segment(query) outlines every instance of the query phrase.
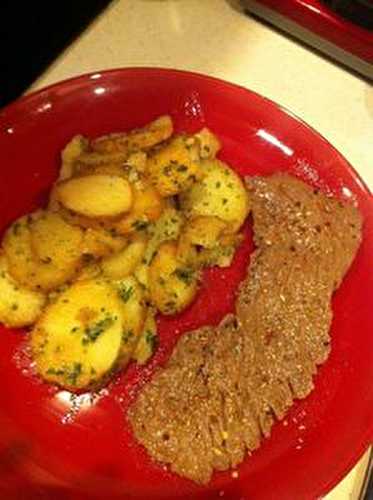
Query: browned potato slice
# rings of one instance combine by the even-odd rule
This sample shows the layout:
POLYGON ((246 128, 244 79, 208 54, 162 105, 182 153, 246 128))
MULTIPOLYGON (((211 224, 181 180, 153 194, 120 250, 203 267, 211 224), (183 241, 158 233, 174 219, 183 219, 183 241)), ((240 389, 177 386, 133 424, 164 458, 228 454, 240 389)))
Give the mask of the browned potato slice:
POLYGON ((88 280, 76 283, 59 296, 54 303, 49 305, 35 326, 31 336, 31 345, 38 373, 46 380, 72 390, 96 386, 106 380, 108 375, 114 370, 119 362, 122 344, 123 319, 121 302, 114 287, 102 281, 94 280, 88 280))
POLYGON ((157 347, 158 343, 157 327, 155 317, 156 312, 153 308, 149 308, 147 312, 142 332, 135 350, 133 354, 133 358, 140 364, 145 364, 150 358, 154 353, 157 347))
POLYGON ((0 322, 9 327, 21 327, 30 325, 35 322, 40 315, 45 302, 45 295, 40 292, 33 291, 21 286, 9 275, 5 256, 0 253, 0 322))
POLYGON ((211 249, 218 245, 219 245, 219 238, 226 228, 227 224, 216 217, 210 216, 198 216, 189 220, 188 220, 184 227, 178 243, 178 247, 177 254, 179 259, 183 262, 193 265, 197 265, 198 256, 202 249, 203 248, 211 249))
POLYGON ((164 207, 164 203, 161 197, 155 188, 150 185, 146 185, 142 188, 135 187, 133 190, 134 199, 132 208, 128 215, 125 216, 113 225, 119 233, 124 235, 147 228, 148 223, 157 220, 160 216, 164 207))
POLYGON ((57 196, 59 201, 69 210, 87 217, 114 217, 126 212, 131 208, 132 202, 132 192, 130 184, 124 179, 118 176, 106 175, 90 175, 88 176, 73 178, 61 183, 57 187, 57 196))
POLYGON ((186 308, 192 301, 196 294, 198 287, 198 278, 197 274, 193 269, 182 264, 177 259, 177 246, 175 242, 166 242, 161 245, 150 266, 149 273, 149 288, 152 303, 164 314, 171 315, 179 312, 186 308))
POLYGON ((122 165, 126 161, 128 157, 128 153, 118 152, 108 153, 104 154, 93 151, 89 151, 81 154, 76 160, 76 166, 78 171, 83 168, 91 167, 91 168, 112 164, 122 165))
POLYGON ((104 275, 112 279, 121 279, 132 274, 141 261, 145 251, 147 242, 145 236, 137 235, 129 242, 128 246, 119 252, 113 255, 108 257, 102 261, 101 266, 104 275))
POLYGON ((119 133, 107 135, 94 140, 91 144, 93 150, 102 153, 111 153, 122 152, 126 153, 136 150, 148 149, 169 138, 172 134, 173 130, 173 126, 171 118, 166 115, 158 118, 143 128, 133 130, 128 133, 119 133))
POLYGON ((233 232, 237 231, 243 223, 249 211, 248 195, 241 179, 234 171, 221 161, 217 160, 207 160, 201 163, 205 175, 203 179, 192 186, 191 189, 181 195, 181 205, 183 209, 188 217, 202 216, 212 216, 217 217, 228 223, 228 228, 233 232))
POLYGON ((50 263, 59 268, 75 268, 79 267, 82 251, 83 231, 79 228, 66 223, 57 213, 46 211, 40 214, 40 216, 33 220, 29 227, 31 232, 31 246, 37 258, 43 263, 50 263))
POLYGON ((61 156, 62 163, 59 174, 59 180, 65 180, 73 176, 75 172, 75 167, 74 165, 78 157, 84 153, 88 148, 88 140, 81 135, 75 135, 69 142, 62 151, 61 156))
POLYGON ((119 252, 127 246, 128 241, 125 237, 118 235, 114 232, 101 227, 89 228, 85 230, 82 246, 83 254, 92 256, 96 258, 105 257, 114 253, 119 252))
POLYGON ((3 247, 8 264, 9 272, 15 280, 19 282, 23 286, 37 290, 49 291, 60 286, 73 278, 78 270, 77 266, 59 267, 54 263, 48 260, 44 262, 37 258, 32 249, 31 242, 31 237, 30 224, 32 224, 32 218, 29 216, 22 217, 12 224, 5 234, 3 241, 3 247))
POLYGON ((190 188, 195 181, 201 177, 203 172, 196 160, 196 150, 195 146, 189 146, 185 137, 181 136, 177 136, 170 141, 164 148, 161 148, 148 158, 147 169, 151 181, 162 196, 173 196, 190 188))
POLYGON ((76 281, 92 280, 93 279, 99 278, 102 273, 102 271, 99 262, 89 262, 81 269, 76 277, 76 281))

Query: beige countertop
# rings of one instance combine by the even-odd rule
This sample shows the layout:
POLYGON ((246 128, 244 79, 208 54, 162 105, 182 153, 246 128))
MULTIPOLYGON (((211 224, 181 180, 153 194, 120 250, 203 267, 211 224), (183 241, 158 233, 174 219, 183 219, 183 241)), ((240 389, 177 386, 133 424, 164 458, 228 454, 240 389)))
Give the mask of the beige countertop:
MULTIPOLYGON (((373 190, 373 86, 282 35, 241 13, 236 0, 116 0, 52 65, 35 83, 31 89, 39 88, 51 83, 83 73, 97 71, 108 68, 135 66, 150 66, 169 67, 206 73, 250 88, 288 108, 316 129, 341 151, 373 190)), ((357 500, 368 459, 367 453, 356 467, 326 498, 330 500, 357 500)))

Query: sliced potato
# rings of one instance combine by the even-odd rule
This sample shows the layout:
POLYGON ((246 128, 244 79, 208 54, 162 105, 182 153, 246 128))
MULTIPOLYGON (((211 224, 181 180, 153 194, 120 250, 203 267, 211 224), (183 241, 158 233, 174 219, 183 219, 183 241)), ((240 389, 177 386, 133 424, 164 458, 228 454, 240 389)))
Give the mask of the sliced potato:
POLYGON ((217 153, 221 149, 221 145, 219 140, 209 129, 206 127, 193 136, 197 139, 199 146, 199 155, 201 159, 214 159, 217 153))
POLYGON ((198 288, 198 276, 195 270, 180 263, 177 259, 177 247, 176 242, 166 242, 160 246, 156 255, 153 259, 149 271, 149 287, 151 300, 158 310, 165 314, 169 315, 177 313, 185 309, 191 303, 195 296, 198 288))
POLYGON ((205 174, 204 178, 200 181, 194 184, 188 192, 181 194, 181 206, 188 217, 201 216, 212 216, 217 217, 228 223, 231 232, 237 231, 243 223, 249 211, 248 195, 241 179, 234 171, 221 161, 217 160, 207 161, 202 162, 202 168, 205 174))
POLYGON ((187 221, 183 229, 183 231, 179 239, 177 254, 179 260, 185 263, 193 266, 197 266, 201 264, 200 256, 204 249, 210 249, 221 246, 219 239, 222 234, 227 227, 227 223, 216 217, 208 216, 197 216, 187 221))
POLYGON ((127 246, 128 241, 125 237, 118 235, 113 231, 106 230, 105 228, 99 227, 95 228, 89 228, 85 230, 82 246, 83 250, 83 254, 92 256, 96 258, 105 257, 114 253, 119 252, 127 246))
POLYGON ((48 211, 43 211, 29 226, 31 233, 31 245, 32 249, 39 260, 44 263, 51 263, 59 268, 70 267, 78 268, 82 254, 83 231, 79 228, 68 224, 59 214, 48 211))
POLYGON ((98 174, 74 178, 61 183, 57 185, 57 198, 67 209, 87 217, 114 217, 126 212, 131 208, 132 202, 132 192, 130 184, 122 177, 110 175, 100 175, 98 174))
POLYGON ((90 262, 85 265, 82 268, 77 275, 75 279, 77 281, 91 280, 94 279, 99 278, 102 273, 102 271, 99 262, 90 262))
POLYGON ((148 158, 147 169, 151 181, 162 196, 173 196, 190 188, 194 182, 202 176, 202 171, 195 157, 196 153, 196 147, 187 145, 187 139, 183 136, 177 136, 164 147, 158 150, 148 158))
POLYGON ((242 241, 242 234, 230 234, 224 235, 217 241, 216 245, 210 248, 203 248, 198 253, 197 251, 193 260, 188 262, 194 266, 206 267, 210 266, 229 267, 231 264, 237 248, 242 241))
POLYGON ((164 207, 164 203, 161 197, 154 187, 146 183, 142 188, 134 187, 133 192, 134 199, 131 211, 117 222, 113 224, 118 233, 121 234, 126 235, 133 232, 145 229, 149 222, 157 220, 160 216, 164 207))
POLYGON ((5 256, 0 253, 0 322, 9 327, 21 327, 30 325, 35 322, 40 315, 46 299, 45 295, 40 292, 30 290, 21 286, 9 275, 5 256))
POLYGON ((173 132, 173 125, 170 116, 167 115, 161 116, 141 129, 135 129, 128 133, 116 133, 101 137, 92 141, 91 145, 93 150, 102 153, 111 153, 122 152, 126 153, 138 150, 148 149, 169 138, 173 132))
POLYGON ((94 166, 82 164, 79 166, 79 170, 78 175, 81 176, 99 175, 123 177, 123 178, 127 179, 127 174, 125 168, 121 164, 113 163, 107 163, 102 165, 94 166))
POLYGON ((119 152, 107 153, 104 154, 93 151, 83 152, 76 160, 75 162, 78 170, 90 167, 95 167, 102 166, 108 164, 122 164, 126 161, 128 157, 128 153, 119 152))
POLYGON ((59 296, 55 302, 48 306, 32 331, 31 344, 38 373, 46 380, 72 390, 96 386, 104 381, 116 366, 120 356, 122 341, 122 305, 115 289, 106 282, 95 280, 77 282, 59 296))
POLYGON ((149 265, 146 264, 142 262, 135 268, 134 273, 134 275, 137 280, 141 286, 143 290, 144 294, 144 298, 147 299, 149 298, 149 265))
POLYGON ((74 164, 78 157, 88 150, 88 140, 84 136, 80 135, 75 135, 69 142, 62 151, 61 156, 62 163, 59 174, 59 180, 65 180, 73 176, 75 172, 74 164))
POLYGON ((14 222, 6 232, 3 241, 3 247, 8 264, 9 272, 15 280, 25 287, 37 290, 49 291, 60 286, 74 277, 78 269, 78 266, 58 267, 55 262, 39 260, 32 249, 30 225, 33 220, 31 216, 25 216, 14 222))
POLYGON ((184 219, 180 213, 174 208, 166 208, 151 230, 151 237, 149 241, 145 252, 144 259, 145 263, 149 264, 153 258, 159 246, 166 241, 178 239, 184 222, 184 219))
POLYGON ((145 251, 147 242, 145 236, 137 235, 129 242, 128 246, 119 252, 113 255, 108 257, 102 261, 101 266, 104 275, 112 279, 121 279, 132 274, 141 261, 145 251))
POLYGON ((156 349, 158 344, 157 325, 155 320, 155 316, 156 312, 153 308, 148 308, 142 332, 132 357, 140 364, 145 364, 150 358, 154 353, 156 349))
POLYGON ((122 329, 123 327, 121 354, 121 365, 126 364, 131 357, 143 328, 146 312, 146 308, 144 304, 144 297, 142 288, 134 276, 129 276, 121 280, 114 281, 113 284, 116 288, 121 301, 122 309, 122 329))

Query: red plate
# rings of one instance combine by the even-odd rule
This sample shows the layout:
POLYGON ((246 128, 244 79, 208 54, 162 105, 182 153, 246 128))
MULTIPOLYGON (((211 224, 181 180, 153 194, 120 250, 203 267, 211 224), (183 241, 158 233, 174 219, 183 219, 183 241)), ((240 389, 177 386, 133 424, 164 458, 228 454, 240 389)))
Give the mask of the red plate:
POLYGON ((364 217, 364 240, 351 270, 333 299, 332 354, 317 374, 314 391, 307 399, 296 403, 284 422, 276 424, 270 437, 239 469, 238 479, 229 472, 216 474, 209 486, 201 487, 170 473, 152 462, 144 450, 136 443, 126 422, 126 408, 158 365, 166 360, 179 335, 192 327, 217 321, 233 307, 234 292, 244 273, 252 247, 250 229, 246 227, 246 239, 230 269, 208 271, 196 303, 178 318, 159 321, 161 348, 145 369, 133 365, 98 395, 85 394, 74 398, 68 393, 42 383, 33 375, 26 349, 26 333, 2 329, 0 339, 0 490, 2 498, 45 499, 85 499, 93 497, 147 500, 152 499, 311 499, 323 494, 338 482, 359 457, 371 441, 373 433, 373 344, 372 340, 373 252, 373 210, 372 195, 344 158, 313 130, 273 103, 245 89, 203 75, 159 69, 126 69, 84 76, 58 84, 22 99, 0 112, 0 208, 2 229, 16 217, 41 205, 57 173, 60 150, 72 135, 79 133, 95 136, 141 125, 161 114, 171 113, 177 130, 193 131, 206 124, 222 139, 221 159, 228 161, 240 174, 265 175, 281 170, 289 172, 341 198, 355 198, 364 217))

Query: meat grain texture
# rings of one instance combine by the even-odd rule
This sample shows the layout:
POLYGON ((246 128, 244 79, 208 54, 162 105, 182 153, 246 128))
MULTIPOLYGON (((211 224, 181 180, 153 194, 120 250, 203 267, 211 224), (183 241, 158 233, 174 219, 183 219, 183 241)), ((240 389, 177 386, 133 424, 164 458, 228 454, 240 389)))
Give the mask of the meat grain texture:
POLYGON ((173 472, 199 483, 208 483, 214 470, 222 471, 238 465, 248 453, 258 448, 263 437, 268 437, 275 419, 282 419, 295 399, 306 397, 313 388, 313 378, 318 366, 327 359, 330 349, 329 331, 332 318, 331 300, 334 290, 339 286, 353 259, 361 240, 361 219, 357 208, 320 193, 299 180, 286 174, 276 174, 270 177, 247 178, 246 183, 252 204, 256 249, 252 256, 247 276, 237 293, 236 314, 227 316, 218 327, 205 327, 185 334, 179 341, 166 366, 158 371, 129 410, 129 418, 135 435, 156 461, 168 464, 173 472))

